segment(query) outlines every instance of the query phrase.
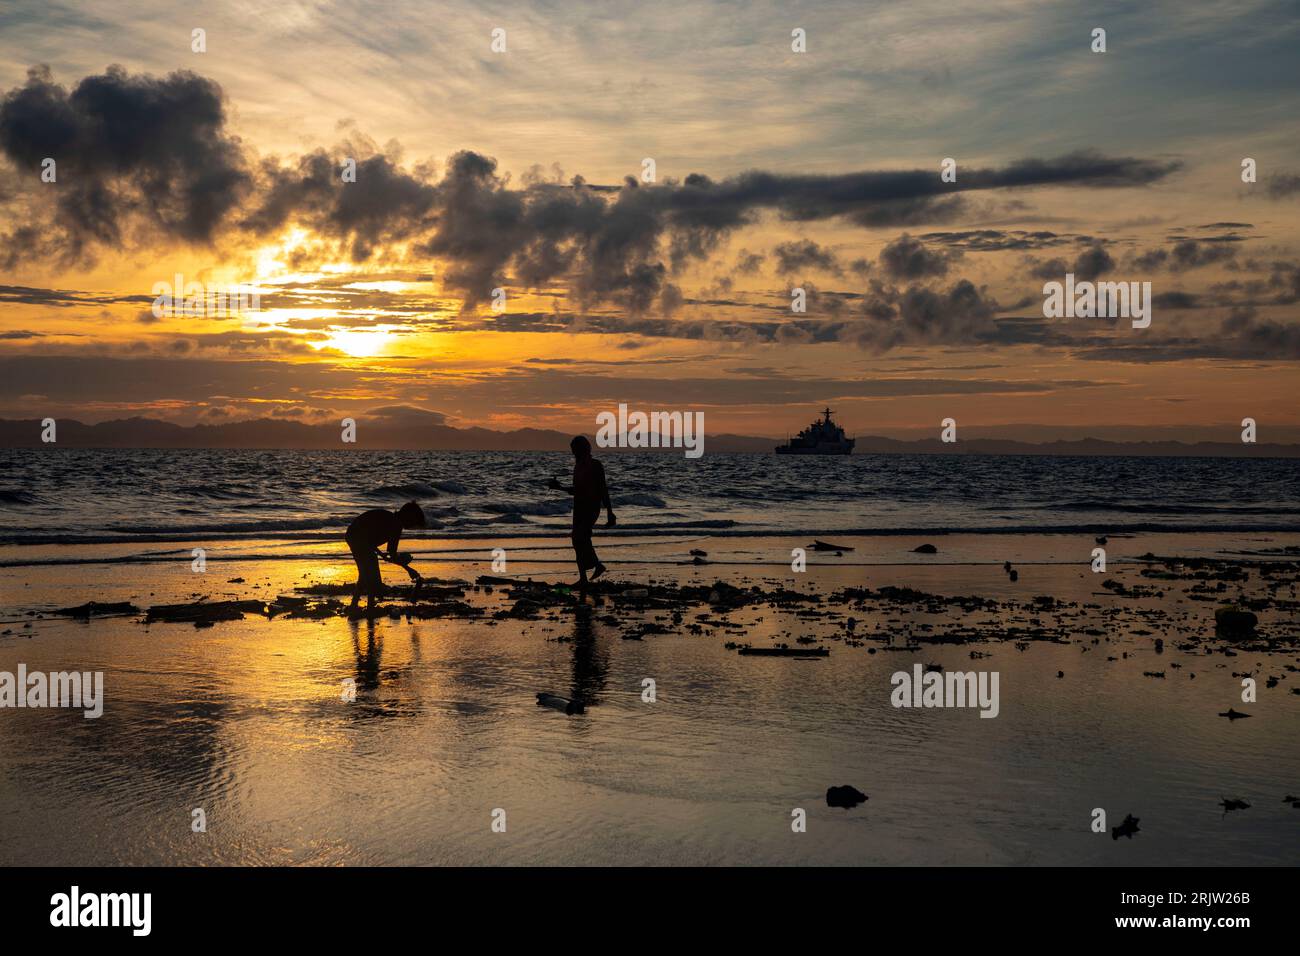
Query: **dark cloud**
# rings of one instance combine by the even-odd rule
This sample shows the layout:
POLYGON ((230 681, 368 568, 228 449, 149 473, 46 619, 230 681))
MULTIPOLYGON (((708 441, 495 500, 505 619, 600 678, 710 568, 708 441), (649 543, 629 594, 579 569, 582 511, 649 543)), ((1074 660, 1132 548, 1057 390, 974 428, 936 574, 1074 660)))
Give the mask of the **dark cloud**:
POLYGON ((1075 276, 1079 279, 1090 280, 1113 270, 1115 264, 1113 259, 1104 247, 1096 244, 1083 250, 1076 259, 1073 268, 1075 276))
POLYGON ((818 271, 827 272, 838 276, 842 274, 842 270, 834 253, 809 239, 780 243, 773 251, 777 261, 776 273, 784 276, 800 274, 806 271, 818 271))
POLYGON ((1188 239, 1176 243, 1170 253, 1169 264, 1172 271, 1183 271, 1199 268, 1231 259, 1235 256, 1236 251, 1234 247, 1226 242, 1217 242, 1199 241, 1188 239))
POLYGON ((1089 237, 1059 234, 1048 231, 1033 231, 984 229, 967 231, 933 232, 923 234, 919 237, 923 242, 940 244, 970 251, 996 251, 1026 249, 1037 249, 1072 244, 1082 241, 1091 241, 1089 237))
POLYGON ((1183 310, 1199 308, 1202 304, 1200 295, 1183 291, 1176 290, 1152 294, 1152 306, 1158 309, 1183 310))
POLYGON ((947 274, 950 261, 960 257, 962 253, 941 249, 933 251, 922 242, 905 233, 884 247, 879 255, 879 261, 888 276, 899 279, 912 280, 947 274))
POLYGON ((401 170, 383 155, 360 155, 370 147, 348 144, 336 149, 331 156, 321 149, 298 159, 292 166, 282 166, 275 160, 266 160, 259 166, 259 202, 241 224, 256 234, 265 234, 279 230, 291 219, 311 227, 316 232, 342 242, 353 262, 365 262, 382 243, 404 241, 420 234, 432 224, 436 188, 401 170), (348 159, 355 163, 355 182, 343 180, 343 168, 348 159))
POLYGON ((138 294, 130 295, 112 295, 77 291, 6 285, 0 285, 0 302, 63 308, 88 305, 104 305, 122 303, 152 303, 155 298, 151 295, 138 294))
POLYGON ((1266 193, 1269 198, 1274 199, 1288 198, 1300 191, 1300 175, 1291 173, 1278 173, 1266 178, 1266 193))
MULTIPOLYGON (((57 229, 22 222, 8 238, 12 258, 56 252, 65 259, 81 257, 96 245, 119 248, 164 236, 194 242, 215 242, 225 227, 259 237, 299 222, 336 247, 297 252, 295 267, 342 252, 362 262, 387 245, 400 245, 409 256, 436 258, 444 264, 443 284, 472 306, 509 284, 540 288, 560 283, 582 307, 606 301, 639 315, 655 307, 670 314, 681 299, 670 277, 715 253, 731 233, 768 213, 790 221, 838 220, 870 228, 952 220, 964 213, 966 193, 1039 187, 1137 187, 1157 182, 1180 168, 1178 163, 1079 152, 1052 159, 1025 159, 997 168, 963 170, 957 183, 943 183, 933 169, 794 175, 753 170, 719 180, 700 174, 647 186, 630 177, 620 186, 596 186, 535 169, 515 187, 491 158, 469 150, 452 155, 440 180, 428 164, 407 169, 358 134, 331 151, 318 150, 295 160, 254 159, 228 131, 222 92, 215 82, 185 71, 156 79, 111 67, 105 74, 85 78, 69 94, 41 67, 0 103, 0 151, 26 174, 31 198, 55 203, 57 229), (46 154, 60 159, 58 190, 41 191, 37 165, 46 154), (343 182, 340 163, 348 157, 356 161, 356 182, 343 182)), ((743 272, 758 267, 753 258, 740 263, 743 272)))
POLYGON ((1066 273, 1071 273, 1079 280, 1091 280, 1113 270, 1115 264, 1113 258, 1103 246, 1096 244, 1084 248, 1071 263, 1059 257, 1048 260, 1029 259, 1030 275, 1036 278, 1061 281, 1066 273))
POLYGON ((765 260, 765 256, 743 249, 738 253, 736 263, 733 270, 733 274, 742 275, 752 275, 758 272, 765 260))
POLYGON ((114 65, 103 74, 83 78, 71 92, 54 82, 47 67, 31 68, 25 85, 9 91, 0 102, 0 152, 32 181, 32 188, 48 190, 54 205, 53 227, 36 236, 29 232, 7 236, 11 262, 26 255, 52 254, 67 262, 81 258, 93 244, 119 246, 128 227, 139 220, 168 237, 189 242, 208 242, 225 217, 236 207, 251 184, 241 144, 227 132, 223 94, 217 83, 185 70, 161 78, 131 74, 114 65), (57 183, 40 182, 41 163, 47 157, 56 161, 57 183))

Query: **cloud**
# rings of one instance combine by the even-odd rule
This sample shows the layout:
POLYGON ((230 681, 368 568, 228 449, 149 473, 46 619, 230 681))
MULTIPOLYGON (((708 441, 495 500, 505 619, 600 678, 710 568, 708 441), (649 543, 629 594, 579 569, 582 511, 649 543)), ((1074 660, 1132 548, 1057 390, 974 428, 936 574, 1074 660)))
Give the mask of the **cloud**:
POLYGON ((349 143, 335 149, 332 155, 318 149, 287 166, 273 159, 260 164, 258 186, 260 195, 256 206, 240 224, 260 236, 283 228, 290 220, 310 226, 315 232, 342 242, 353 262, 365 262, 380 244, 410 239, 431 226, 437 189, 398 168, 387 157, 378 154, 364 155, 372 145, 349 143), (355 181, 343 181, 344 163, 355 162, 355 181))
MULTIPOLYGON (((471 308, 508 283, 537 289, 561 282, 581 307, 607 301, 639 315, 657 307, 670 314, 679 299, 670 277, 714 254, 731 233, 766 216, 797 222, 832 220, 868 227, 955 219, 965 211, 963 193, 1042 187, 1117 188, 1152 185, 1175 172, 1180 163, 1079 152, 1050 159, 1028 158, 999 167, 964 169, 958 183, 943 183, 933 169, 794 174, 752 170, 718 180, 696 173, 646 186, 630 176, 618 187, 531 173, 515 186, 493 158, 468 149, 451 156, 440 179, 430 163, 403 168, 394 149, 382 150, 354 131, 338 146, 292 159, 257 158, 228 130, 223 91, 214 81, 185 71, 159 77, 129 74, 119 66, 81 80, 70 94, 41 66, 0 102, 0 152, 22 171, 29 201, 54 204, 57 229, 41 231, 41 221, 20 223, 9 236, 13 259, 55 253, 66 262, 86 257, 95 247, 122 248, 166 239, 200 243, 217 242, 226 231, 256 240, 296 222, 359 263, 389 245, 396 256, 439 260, 443 284, 471 308), (56 191, 39 182, 38 163, 47 154, 70 166, 56 191), (340 164, 349 157, 356 162, 356 182, 344 182, 340 164)), ((298 252, 298 268, 335 254, 328 246, 298 252)), ((809 253, 789 248, 786 257, 809 253)))
POLYGON ((773 250, 777 260, 777 273, 784 276, 800 274, 806 271, 820 271, 838 275, 842 275, 842 270, 833 251, 820 246, 812 240, 805 239, 781 243, 773 250))
POLYGON ((1095 244, 1087 247, 1080 252, 1071 264, 1059 257, 1044 261, 1030 259, 1030 276, 1047 280, 1061 280, 1066 273, 1071 273, 1079 280, 1091 280, 1114 269, 1115 261, 1103 246, 1095 244))
POLYGON ((78 260, 94 245, 118 246, 132 222, 141 221, 163 236, 188 242, 206 242, 251 186, 242 144, 227 132, 224 98, 217 83, 185 70, 162 77, 131 75, 119 66, 81 80, 71 92, 54 82, 47 66, 29 69, 26 85, 10 90, 0 101, 0 153, 33 181, 33 188, 47 190, 54 204, 54 228, 37 237, 27 230, 8 236, 9 244, 27 243, 8 257, 12 260, 26 254, 55 254, 66 263, 78 260), (38 176, 45 158, 56 160, 57 183, 41 183, 38 176))
POLYGON ((966 231, 933 232, 922 234, 919 238, 922 242, 942 244, 970 251, 997 251, 1021 249, 1038 249, 1071 244, 1082 241, 1092 241, 1089 237, 1058 234, 1050 231, 1036 231, 983 229, 966 231))
POLYGON ((378 427, 395 427, 439 426, 447 424, 447 416, 442 412, 410 405, 391 405, 370 409, 365 413, 368 424, 378 427))
POLYGON ((738 254, 732 274, 741 275, 752 275, 758 272, 765 260, 765 256, 761 254, 742 249, 738 254))
POLYGON ((1266 179, 1266 194, 1271 199, 1277 199, 1288 198, 1293 195, 1300 192, 1300 175, 1289 173, 1276 173, 1266 179))
POLYGON ((1161 249, 1153 250, 1137 258, 1136 262, 1140 267, 1153 269, 1165 265, 1173 272, 1183 272, 1234 259, 1237 250, 1229 243, 1239 241, 1235 236, 1204 240, 1184 239, 1176 242, 1168 252, 1161 249))
POLYGON ((961 251, 931 250, 922 242, 905 233, 882 249, 878 259, 888 276, 900 279, 918 279, 946 274, 951 261, 961 256, 961 251))

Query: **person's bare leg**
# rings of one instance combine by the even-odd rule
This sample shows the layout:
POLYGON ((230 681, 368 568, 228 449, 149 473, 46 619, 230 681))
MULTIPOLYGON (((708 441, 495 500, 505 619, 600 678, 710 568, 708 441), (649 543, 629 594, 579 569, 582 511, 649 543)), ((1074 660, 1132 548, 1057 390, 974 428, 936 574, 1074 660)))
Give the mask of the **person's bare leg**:
POLYGON ((593 581, 601 576, 606 571, 606 567, 598 559, 592 572, 591 578, 593 581))

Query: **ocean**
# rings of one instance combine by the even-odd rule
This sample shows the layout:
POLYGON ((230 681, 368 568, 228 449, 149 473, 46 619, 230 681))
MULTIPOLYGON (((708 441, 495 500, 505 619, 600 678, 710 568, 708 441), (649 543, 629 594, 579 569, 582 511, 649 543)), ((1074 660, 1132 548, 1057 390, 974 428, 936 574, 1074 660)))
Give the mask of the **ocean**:
MULTIPOLYGON (((1284 459, 899 455, 831 457, 713 454, 694 460, 670 453, 603 453, 619 524, 609 535, 667 536, 706 532, 715 538, 769 535, 899 535, 961 531, 1017 534, 1300 530, 1300 461, 1284 459)), ((477 452, 50 449, 0 449, 0 544, 58 544, 255 538, 333 538, 361 511, 418 500, 431 520, 426 537, 508 537, 566 534, 570 499, 545 487, 548 477, 572 470, 568 454, 532 452, 477 452)))

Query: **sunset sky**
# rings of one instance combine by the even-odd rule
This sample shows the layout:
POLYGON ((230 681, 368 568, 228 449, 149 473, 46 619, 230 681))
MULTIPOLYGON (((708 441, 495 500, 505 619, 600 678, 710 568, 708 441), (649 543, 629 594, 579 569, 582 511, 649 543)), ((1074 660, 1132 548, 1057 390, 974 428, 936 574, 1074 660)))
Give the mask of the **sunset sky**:
POLYGON ((828 404, 856 435, 936 436, 941 418, 955 417, 967 436, 1236 439, 1243 416, 1258 419, 1261 441, 1300 441, 1300 23, 1294 3, 815 2, 334 2, 5 0, 0 22, 0 417, 102 420, 142 414, 188 424, 269 417, 327 421, 395 405, 424 409, 452 424, 592 430, 596 413, 614 405, 705 411, 708 431, 784 436, 828 404), (1075 278, 1151 282, 1156 304, 1149 329, 1098 319, 1044 319, 1042 283, 1075 278), (220 316, 153 315, 153 287, 178 275, 210 285, 246 284, 260 292, 260 309, 220 316), (807 313, 791 312, 791 288, 808 290, 807 313), (944 158, 957 160, 957 182, 940 180, 944 158), (793 29, 806 30, 807 53, 791 51, 793 29), (1242 182, 1244 158, 1257 161, 1257 183, 1242 182), (1106 53, 1091 51, 1095 27, 1106 29, 1106 53), (42 182, 44 158, 56 160, 57 182, 42 182), (206 30, 206 52, 191 51, 193 29, 206 30), (505 53, 491 50, 493 29, 505 29, 505 53), (345 159, 356 161, 356 182, 342 181, 345 159), (506 290, 505 311, 493 311, 494 288, 506 290))

